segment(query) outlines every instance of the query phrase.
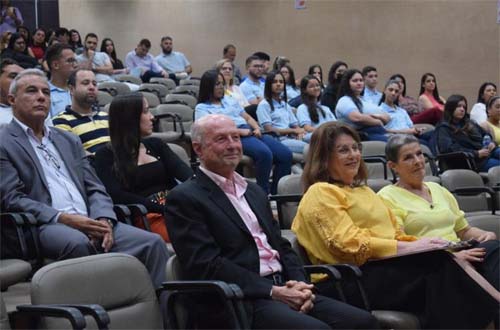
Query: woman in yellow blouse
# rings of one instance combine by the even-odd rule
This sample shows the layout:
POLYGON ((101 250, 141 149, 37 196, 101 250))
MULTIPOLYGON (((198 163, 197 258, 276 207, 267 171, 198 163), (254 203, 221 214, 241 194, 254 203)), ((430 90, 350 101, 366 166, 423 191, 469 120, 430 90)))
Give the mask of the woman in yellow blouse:
POLYGON ((489 132, 492 137, 493 141, 498 145, 500 145, 500 96, 494 96, 488 101, 486 110, 487 116, 487 120, 480 125, 485 131, 489 132))
MULTIPOLYGON (((419 239, 403 234, 392 213, 379 196, 366 186, 367 172, 361 157, 361 144, 358 134, 349 127, 333 122, 322 124, 313 134, 303 174, 305 193, 300 203, 292 228, 313 263, 353 263, 360 266, 363 273, 362 282, 373 309, 389 309, 411 312, 419 316, 423 328, 483 328, 491 321, 498 306, 497 301, 489 295, 458 266, 445 251, 437 251, 396 256, 428 249, 443 247, 446 242, 440 239, 430 238, 419 239)), ((348 286, 344 289, 348 297, 356 298, 355 289, 348 286)), ((327 286, 320 282, 316 286, 326 294, 327 286)), ((355 305, 361 304, 357 299, 355 305)))
POLYGON ((481 243, 478 247, 458 252, 454 254, 457 258, 472 263, 481 274, 498 290, 500 278, 499 269, 499 241, 494 233, 470 226, 459 208, 456 200, 450 192, 438 184, 431 182, 424 182, 425 170, 425 160, 419 142, 415 137, 407 135, 394 135, 389 140, 386 146, 386 156, 389 166, 399 175, 399 180, 396 184, 384 187, 378 194, 384 198, 406 233, 420 237, 440 237, 449 241, 455 241, 474 239, 481 243))

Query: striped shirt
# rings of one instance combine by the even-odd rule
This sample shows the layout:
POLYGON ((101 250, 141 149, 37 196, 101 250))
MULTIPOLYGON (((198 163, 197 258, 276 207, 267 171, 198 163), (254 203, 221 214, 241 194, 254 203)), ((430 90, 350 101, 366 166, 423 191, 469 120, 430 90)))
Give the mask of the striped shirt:
POLYGON ((55 127, 74 133, 80 138, 84 148, 90 153, 94 153, 101 147, 110 141, 108 126, 108 113, 101 111, 95 111, 88 115, 83 115, 72 110, 70 106, 68 106, 65 111, 53 118, 53 123, 55 127))

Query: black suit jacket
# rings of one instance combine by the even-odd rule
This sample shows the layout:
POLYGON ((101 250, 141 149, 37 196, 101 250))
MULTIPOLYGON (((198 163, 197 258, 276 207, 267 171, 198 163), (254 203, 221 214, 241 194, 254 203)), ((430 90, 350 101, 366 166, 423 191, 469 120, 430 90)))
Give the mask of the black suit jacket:
MULTIPOLYGON (((239 285, 247 298, 269 298, 273 282, 259 276, 260 265, 258 252, 256 244, 245 224, 223 191, 208 177, 199 169, 195 177, 173 189, 167 196, 166 207, 166 216, 169 235, 180 262, 184 277, 193 280, 220 280, 239 285)), ((245 197, 256 216, 272 247, 278 251, 286 280, 306 281, 306 275, 298 257, 291 248, 289 242, 281 237, 278 222, 273 219, 271 210, 265 193, 260 187, 253 183, 249 183, 245 197)))

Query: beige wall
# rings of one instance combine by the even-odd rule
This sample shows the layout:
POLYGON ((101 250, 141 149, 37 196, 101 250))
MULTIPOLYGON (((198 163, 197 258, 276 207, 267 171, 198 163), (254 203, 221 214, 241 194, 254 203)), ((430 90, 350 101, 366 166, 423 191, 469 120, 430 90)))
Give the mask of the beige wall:
POLYGON ((379 90, 391 74, 401 72, 408 80, 408 95, 417 96, 421 74, 428 71, 436 74, 440 92, 445 98, 452 93, 462 93, 474 104, 479 86, 483 81, 493 81, 498 85, 500 78, 500 24, 496 23, 496 0, 306 0, 307 10, 295 10, 293 0, 59 0, 61 26, 78 29, 83 36, 88 32, 95 32, 102 38, 110 36, 115 42, 119 58, 123 60, 127 52, 134 48, 139 39, 147 36, 153 43, 152 53, 156 55, 160 51, 159 40, 163 34, 174 36, 174 49, 184 52, 193 65, 195 75, 199 76, 219 58, 224 44, 235 43, 238 51, 237 63, 244 69, 244 59, 255 50, 267 51, 272 57, 284 55, 290 58, 297 76, 305 74, 309 64, 318 63, 323 67, 325 79, 330 65, 337 59, 345 60, 352 67, 361 68, 369 63, 379 69, 379 90))

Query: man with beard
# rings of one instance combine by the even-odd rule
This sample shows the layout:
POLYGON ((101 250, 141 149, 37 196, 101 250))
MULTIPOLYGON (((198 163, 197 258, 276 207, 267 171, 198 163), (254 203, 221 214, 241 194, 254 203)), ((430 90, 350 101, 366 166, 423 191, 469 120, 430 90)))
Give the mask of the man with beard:
POLYGON ((64 112, 53 118, 54 126, 64 130, 69 131, 79 136, 84 148, 88 153, 93 154, 101 147, 110 141, 108 126, 108 113, 99 110, 96 105, 98 89, 95 75, 92 71, 84 69, 79 69, 71 74, 68 80, 68 84, 72 98, 72 105, 67 106, 64 112))
POLYGON ((183 53, 173 51, 173 40, 170 36, 166 36, 161 39, 161 43, 162 53, 157 56, 156 60, 161 67, 169 73, 169 75, 174 74, 176 79, 179 80, 188 78, 192 71, 192 68, 189 62, 183 53))

